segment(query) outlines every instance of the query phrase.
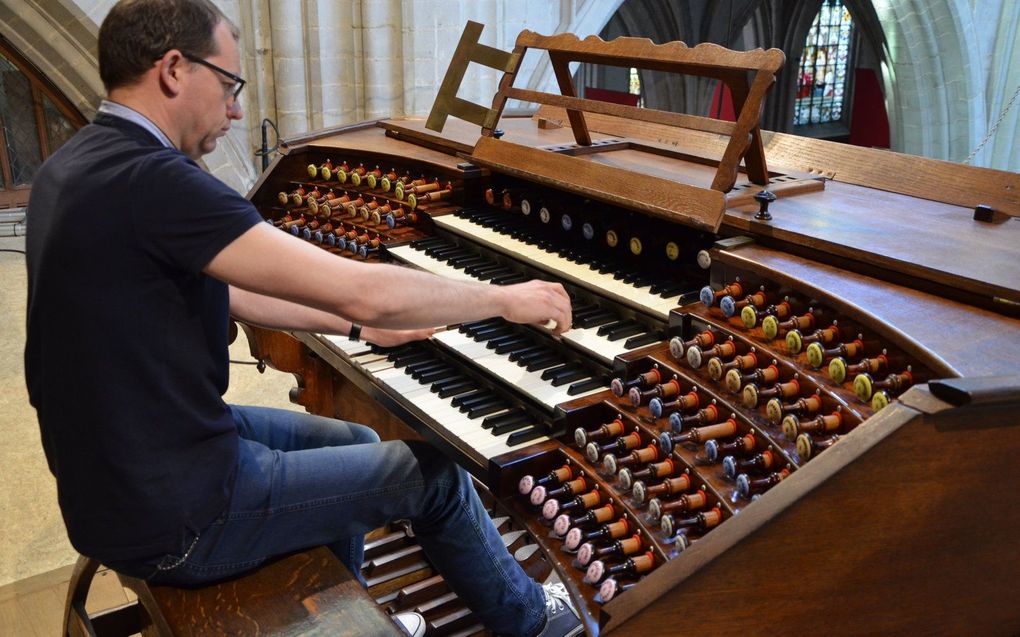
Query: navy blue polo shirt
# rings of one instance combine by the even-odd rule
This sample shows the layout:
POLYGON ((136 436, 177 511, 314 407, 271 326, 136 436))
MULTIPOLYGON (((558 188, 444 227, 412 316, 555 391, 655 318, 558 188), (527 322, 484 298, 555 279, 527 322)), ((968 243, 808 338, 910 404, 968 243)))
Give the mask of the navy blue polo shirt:
POLYGON ((111 562, 180 552, 182 540, 212 522, 226 507, 236 466, 238 433, 222 396, 228 385, 228 286, 202 272, 213 256, 262 219, 250 203, 177 150, 165 147, 152 133, 127 120, 101 113, 52 156, 36 175, 27 215, 28 314, 25 365, 30 402, 36 408, 46 457, 57 482, 59 503, 71 542, 80 553, 111 562))

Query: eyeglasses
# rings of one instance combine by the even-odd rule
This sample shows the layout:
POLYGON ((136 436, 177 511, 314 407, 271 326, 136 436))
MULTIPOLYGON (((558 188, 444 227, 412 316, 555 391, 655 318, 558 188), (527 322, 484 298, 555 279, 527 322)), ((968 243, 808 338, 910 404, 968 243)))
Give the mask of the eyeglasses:
POLYGON ((244 79, 226 70, 203 59, 182 52, 182 56, 194 63, 202 65, 227 78, 234 83, 230 85, 224 84, 225 97, 233 97, 235 102, 246 83, 244 79))

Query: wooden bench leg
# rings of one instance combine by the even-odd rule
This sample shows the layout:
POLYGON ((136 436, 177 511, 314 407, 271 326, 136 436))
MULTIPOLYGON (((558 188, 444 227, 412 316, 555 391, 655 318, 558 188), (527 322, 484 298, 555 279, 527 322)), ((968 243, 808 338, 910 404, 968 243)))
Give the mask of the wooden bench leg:
POLYGON ((93 637, 95 633, 85 608, 85 604, 92 581, 99 566, 98 561, 83 556, 79 556, 72 573, 69 584, 63 619, 63 637, 93 637))
POLYGON ((93 579, 100 566, 98 561, 81 555, 75 565, 69 583, 63 618, 63 637, 99 637, 114 636, 121 637, 141 632, 144 623, 144 614, 137 603, 129 603, 112 609, 108 609, 90 616, 86 609, 86 603, 93 579))

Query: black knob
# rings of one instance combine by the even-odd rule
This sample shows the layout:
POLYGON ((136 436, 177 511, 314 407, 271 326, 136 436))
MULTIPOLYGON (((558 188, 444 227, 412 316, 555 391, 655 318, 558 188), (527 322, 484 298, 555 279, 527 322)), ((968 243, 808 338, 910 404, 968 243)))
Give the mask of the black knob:
POLYGON ((492 132, 492 136, 496 139, 500 139, 505 133, 505 131, 501 129, 494 129, 492 132))
POLYGON ((772 216, 768 210, 770 203, 776 200, 776 195, 768 190, 763 190, 758 192, 754 195, 754 199, 759 203, 760 207, 759 212, 755 215, 755 219, 764 221, 768 221, 772 219, 772 216))

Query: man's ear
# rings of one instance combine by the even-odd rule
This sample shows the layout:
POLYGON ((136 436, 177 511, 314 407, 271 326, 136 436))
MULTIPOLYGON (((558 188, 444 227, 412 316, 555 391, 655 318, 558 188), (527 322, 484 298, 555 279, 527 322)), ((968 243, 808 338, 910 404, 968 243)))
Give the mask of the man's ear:
POLYGON ((172 49, 156 62, 157 65, 161 89, 169 96, 176 96, 180 93, 182 84, 183 74, 187 61, 183 56, 181 52, 175 49, 172 49))

